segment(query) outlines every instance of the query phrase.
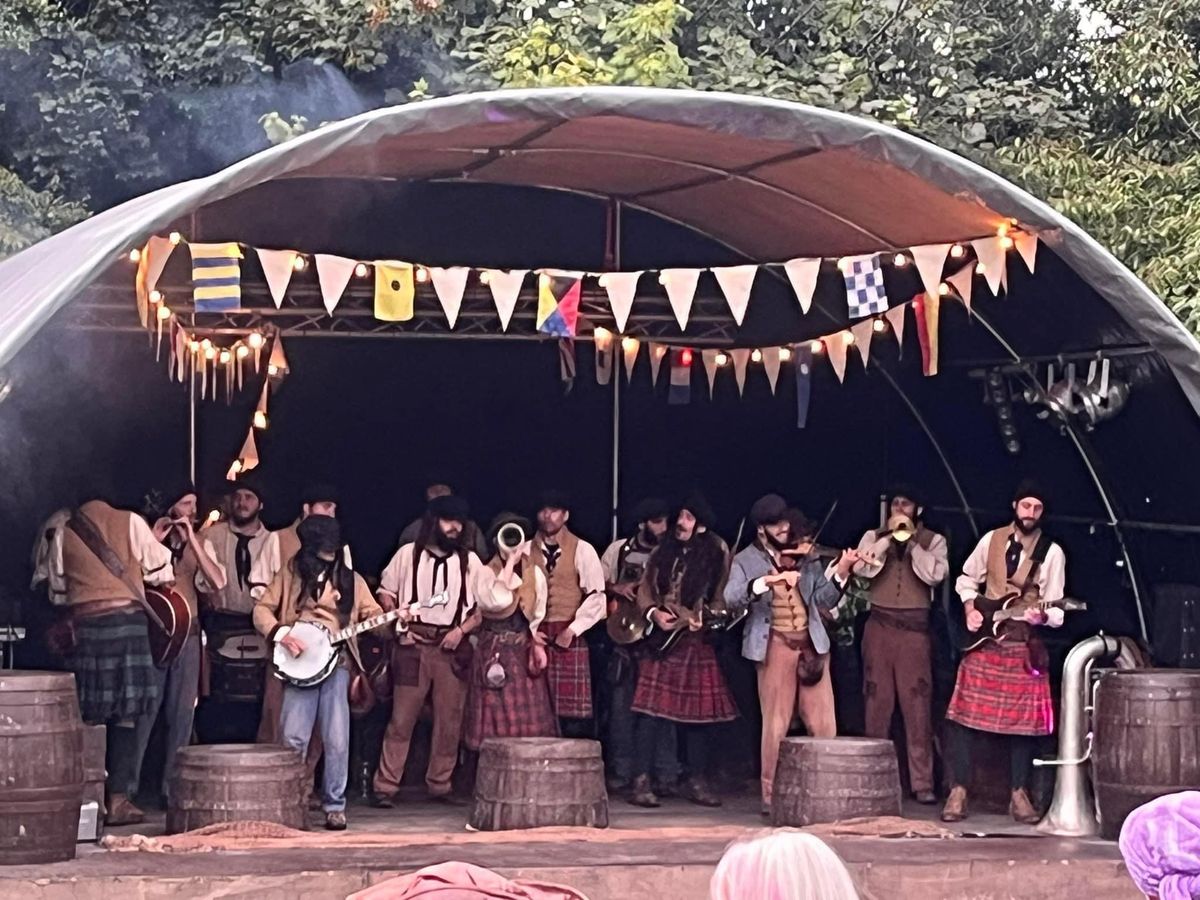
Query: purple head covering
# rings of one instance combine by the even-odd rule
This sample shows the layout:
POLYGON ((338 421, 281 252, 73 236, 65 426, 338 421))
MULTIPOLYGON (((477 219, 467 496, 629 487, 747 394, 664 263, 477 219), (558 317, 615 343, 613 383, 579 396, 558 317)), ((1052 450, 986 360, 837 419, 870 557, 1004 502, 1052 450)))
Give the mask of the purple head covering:
POLYGON ((1134 810, 1125 821, 1120 833, 1119 846, 1130 875, 1137 887, 1145 894, 1163 900, 1191 900, 1200 895, 1200 791, 1186 791, 1158 798, 1134 810))

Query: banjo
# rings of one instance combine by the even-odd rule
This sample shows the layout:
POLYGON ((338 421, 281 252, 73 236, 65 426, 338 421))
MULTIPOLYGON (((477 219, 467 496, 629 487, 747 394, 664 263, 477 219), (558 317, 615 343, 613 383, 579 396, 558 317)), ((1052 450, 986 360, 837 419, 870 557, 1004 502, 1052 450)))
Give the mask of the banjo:
MULTIPOLYGON (((318 685, 331 675, 337 667, 340 655, 340 645, 354 636, 386 625, 397 620, 405 610, 397 609, 371 618, 335 632, 320 623, 309 621, 299 621, 289 626, 281 626, 276 635, 273 656, 276 677, 296 687, 312 687, 318 685), (289 634, 303 642, 304 650, 298 655, 292 655, 279 641, 289 634)), ((449 593, 444 591, 427 600, 412 602, 407 611, 411 614, 419 610, 443 606, 449 601, 449 593)), ((407 631, 407 626, 397 626, 397 632, 407 631)))

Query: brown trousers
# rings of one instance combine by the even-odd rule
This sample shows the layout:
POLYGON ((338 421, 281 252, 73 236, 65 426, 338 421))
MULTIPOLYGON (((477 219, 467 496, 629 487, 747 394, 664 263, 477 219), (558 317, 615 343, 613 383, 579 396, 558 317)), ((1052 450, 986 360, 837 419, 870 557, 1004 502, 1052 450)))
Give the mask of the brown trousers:
POLYGON ((453 669, 454 655, 431 643, 397 646, 393 654, 392 672, 395 682, 391 717, 384 735, 379 765, 374 780, 374 792, 390 796, 398 792, 409 752, 412 734, 427 696, 432 692, 433 724, 430 758, 426 774, 426 785, 431 796, 449 795, 463 729, 467 684, 453 669))
POLYGON ((915 631, 886 624, 876 616, 871 616, 866 624, 862 644, 864 666, 865 730, 869 738, 889 738, 893 712, 898 698, 904 724, 910 783, 913 792, 933 790, 933 760, 931 706, 931 639, 928 631, 915 631))
MULTIPOLYGON (((268 659, 260 721, 255 742, 266 744, 282 744, 281 715, 284 682, 274 676, 274 667, 272 662, 268 659)), ((323 753, 323 746, 319 729, 315 727, 308 745, 306 759, 307 779, 305 783, 310 794, 314 785, 316 768, 323 753)))
POLYGON ((830 676, 828 654, 821 657, 821 679, 812 686, 800 685, 797 670, 802 650, 791 648, 779 632, 771 631, 765 660, 757 665, 757 677, 762 719, 761 759, 762 763, 761 781, 763 803, 770 804, 781 742, 787 735, 794 716, 798 713, 811 737, 836 737, 836 723, 834 698, 830 676))

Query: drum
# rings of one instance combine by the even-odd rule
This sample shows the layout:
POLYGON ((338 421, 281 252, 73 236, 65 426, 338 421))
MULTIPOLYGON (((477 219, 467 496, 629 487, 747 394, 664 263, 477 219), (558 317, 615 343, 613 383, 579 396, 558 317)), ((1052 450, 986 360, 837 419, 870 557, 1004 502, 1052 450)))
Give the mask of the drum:
POLYGON ((220 702, 257 703, 261 698, 269 654, 267 641, 253 628, 248 615, 214 612, 205 616, 204 629, 206 634, 210 692, 211 699, 220 702))

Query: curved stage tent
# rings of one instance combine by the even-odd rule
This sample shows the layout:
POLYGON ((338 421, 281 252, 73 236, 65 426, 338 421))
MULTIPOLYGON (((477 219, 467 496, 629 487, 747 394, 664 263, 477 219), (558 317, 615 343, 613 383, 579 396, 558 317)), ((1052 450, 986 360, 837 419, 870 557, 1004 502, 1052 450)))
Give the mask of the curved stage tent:
MULTIPOLYGON (((460 96, 365 113, 256 155, 211 176, 168 187, 111 209, 0 264, 0 364, 34 370, 48 339, 89 341, 89 357, 137 376, 133 388, 169 398, 171 430, 186 429, 186 392, 162 393, 166 355, 154 375, 154 349, 116 333, 139 330, 129 251, 176 230, 190 243, 241 243, 241 311, 195 314, 187 248, 175 249, 157 286, 195 336, 280 328, 293 369, 262 442, 263 472, 296 472, 323 453, 351 485, 354 540, 379 541, 362 558, 383 558, 395 530, 371 537, 371 522, 393 514, 396 478, 415 494, 426 470, 449 463, 486 518, 547 479, 575 486, 580 530, 598 542, 607 537, 614 443, 620 448, 619 505, 625 510, 645 491, 705 487, 731 540, 751 499, 770 488, 786 491, 818 519, 837 502, 823 540, 848 544, 876 522, 879 492, 890 479, 917 481, 927 491, 928 518, 951 535, 953 561, 959 564, 979 532, 1003 520, 1015 481, 1032 474, 1051 488, 1053 530, 1068 549, 1070 588, 1091 604, 1067 629, 1141 634, 1160 584, 1195 581, 1200 439, 1200 346, 1137 278, 1076 226, 996 174, 909 135, 837 113, 747 96, 647 89, 605 88, 503 92, 460 96), (531 271, 505 331, 487 285, 471 272, 453 329, 430 284, 417 284, 414 319, 388 324, 374 318, 372 277, 351 277, 337 307, 327 315, 314 265, 294 273, 282 306, 273 305, 256 248, 334 255, 353 261, 402 260, 426 266, 531 271), (535 330, 539 269, 582 273, 576 389, 563 397, 555 342, 535 330), (852 320, 840 259, 876 254, 891 315, 874 306, 871 330, 852 320), (590 337, 596 326, 643 341, 632 381, 602 387, 595 383, 590 337), (687 405, 668 404, 671 352, 653 388, 646 359, 650 343, 695 350, 687 405), (626 327, 620 328, 598 273, 644 271, 626 327), (758 265, 741 324, 713 268, 758 265), (742 392, 735 385, 733 351, 764 351, 771 366, 778 347, 792 351, 772 388, 755 353, 742 392), (686 324, 658 272, 701 269, 686 324), (344 412, 323 442, 312 443, 311 421, 344 412), (807 312, 796 287, 803 271, 818 273, 807 312), (807 388, 794 374, 806 347, 816 351, 807 388), (925 285, 943 294, 935 321, 921 304, 925 285), (806 426, 797 429, 797 391, 812 390, 806 426), (1094 407, 1104 373, 1117 404, 1094 407), (937 345, 937 375, 925 375, 931 333, 937 345), (448 337, 443 341, 355 341, 367 337, 448 337), (705 367, 722 351, 711 395, 705 367), (844 379, 833 370, 845 349, 844 379)), ((239 444, 255 398, 200 407, 201 483, 216 482, 239 444)), ((20 381, 0 419, 22 403, 20 381)))

